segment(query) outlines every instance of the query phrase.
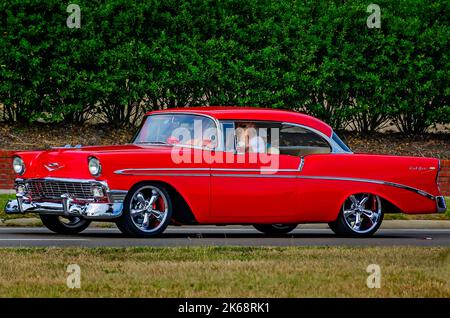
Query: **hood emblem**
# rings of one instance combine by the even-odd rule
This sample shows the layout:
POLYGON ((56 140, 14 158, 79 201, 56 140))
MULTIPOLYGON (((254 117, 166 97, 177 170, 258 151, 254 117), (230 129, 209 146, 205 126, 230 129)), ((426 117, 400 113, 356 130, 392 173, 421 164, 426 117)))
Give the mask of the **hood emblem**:
POLYGON ((65 166, 60 166, 59 163, 48 163, 50 164, 44 165, 48 171, 54 171, 62 168, 65 166))

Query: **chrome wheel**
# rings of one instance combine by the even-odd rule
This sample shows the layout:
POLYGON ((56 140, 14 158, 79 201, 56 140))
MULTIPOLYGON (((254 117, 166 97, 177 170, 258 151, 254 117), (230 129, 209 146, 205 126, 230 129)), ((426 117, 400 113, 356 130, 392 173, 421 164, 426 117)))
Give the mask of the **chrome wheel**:
POLYGON ((148 185, 140 188, 136 191, 130 201, 130 214, 133 224, 140 230, 147 233, 157 232, 166 222, 168 215, 168 207, 169 209, 168 199, 163 191, 156 187, 148 185))
POLYGON ((382 214, 381 201, 379 197, 375 195, 367 193, 351 195, 345 202, 342 208, 343 217, 346 224, 354 233, 363 234, 370 232, 377 227, 382 220, 382 214))

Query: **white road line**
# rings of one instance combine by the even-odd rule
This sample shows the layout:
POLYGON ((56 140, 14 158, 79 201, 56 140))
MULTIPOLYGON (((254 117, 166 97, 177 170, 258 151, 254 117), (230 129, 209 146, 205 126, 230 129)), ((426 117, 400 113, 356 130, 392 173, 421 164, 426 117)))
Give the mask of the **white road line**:
POLYGON ((0 239, 0 241, 91 241, 88 239, 36 239, 18 238, 16 239, 10 238, 6 239, 0 239))

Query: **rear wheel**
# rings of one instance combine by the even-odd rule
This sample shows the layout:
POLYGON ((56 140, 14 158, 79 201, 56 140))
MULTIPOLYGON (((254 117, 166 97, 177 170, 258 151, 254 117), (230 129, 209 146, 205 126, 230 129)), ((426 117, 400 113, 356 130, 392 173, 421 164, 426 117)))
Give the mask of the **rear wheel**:
POLYGON ((72 216, 68 217, 64 217, 55 215, 49 215, 41 214, 40 217, 44 225, 49 229, 54 232, 61 234, 77 234, 83 231, 89 226, 91 222, 82 218, 72 216))
POLYGON ((329 225, 333 232, 340 236, 355 237, 368 237, 373 235, 381 225, 384 213, 383 212, 380 197, 369 193, 361 193, 349 196, 344 203, 336 221, 329 223, 329 225))
POLYGON ((257 230, 266 234, 285 234, 290 232, 296 228, 298 224, 256 224, 258 225, 253 225, 257 230))
POLYGON ((142 184, 131 189, 130 193, 124 201, 124 211, 122 215, 116 222, 119 229, 125 234, 137 237, 153 237, 159 235, 166 229, 170 222, 172 213, 172 204, 168 193, 164 186, 153 184, 142 184))

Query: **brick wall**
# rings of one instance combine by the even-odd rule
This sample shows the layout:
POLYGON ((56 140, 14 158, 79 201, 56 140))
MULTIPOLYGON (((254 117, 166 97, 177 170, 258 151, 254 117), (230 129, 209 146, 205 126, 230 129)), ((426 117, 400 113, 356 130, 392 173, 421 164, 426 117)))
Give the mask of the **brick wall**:
POLYGON ((12 170, 12 164, 11 160, 12 151, 10 151, 0 150, 0 189, 13 189, 14 184, 13 183, 14 178, 14 174, 12 170))
POLYGON ((450 196, 450 160, 441 160, 441 170, 439 179, 439 183, 440 189, 443 194, 447 196, 450 196))
MULTIPOLYGON (((12 151, 0 150, 0 189, 12 189, 14 176, 11 165, 12 164, 11 159, 12 151)), ((450 196, 450 160, 441 160, 441 171, 439 181, 439 185, 442 193, 447 196, 450 196)))

